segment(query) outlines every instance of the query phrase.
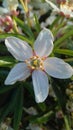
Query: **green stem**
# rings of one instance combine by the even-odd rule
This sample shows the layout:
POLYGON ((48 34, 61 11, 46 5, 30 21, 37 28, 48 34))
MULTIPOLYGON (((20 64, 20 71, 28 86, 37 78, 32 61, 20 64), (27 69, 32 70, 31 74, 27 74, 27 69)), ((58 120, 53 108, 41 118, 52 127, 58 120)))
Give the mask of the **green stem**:
POLYGON ((19 32, 16 21, 15 21, 13 17, 13 24, 14 22, 13 30, 15 33, 19 33, 19 32))
POLYGON ((27 1, 25 1, 25 4, 23 0, 20 0, 21 4, 22 5, 25 12, 27 13, 28 12, 27 1))
POLYGON ((64 115, 64 119, 66 130, 71 130, 68 120, 66 115, 64 115))

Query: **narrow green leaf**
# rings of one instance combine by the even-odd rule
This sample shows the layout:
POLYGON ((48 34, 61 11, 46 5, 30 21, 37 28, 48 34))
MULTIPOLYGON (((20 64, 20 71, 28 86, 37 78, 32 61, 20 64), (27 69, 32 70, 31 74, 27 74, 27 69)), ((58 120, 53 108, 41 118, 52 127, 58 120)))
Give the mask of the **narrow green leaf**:
POLYGON ((56 25, 59 20, 60 20, 61 16, 59 14, 57 17, 50 26, 50 30, 51 28, 52 30, 55 25, 55 23, 56 25))
POLYGON ((31 45, 32 45, 32 41, 28 38, 27 39, 24 35, 13 33, 1 33, 0 35, 0 39, 5 39, 6 37, 13 36, 17 37, 27 42, 31 45))
POLYGON ((10 90, 15 87, 13 84, 12 86, 8 86, 0 87, 0 94, 7 92, 9 90, 10 90))
POLYGON ((13 110, 15 105, 16 99, 18 92, 18 88, 17 91, 15 91, 11 97, 11 99, 9 103, 7 104, 6 105, 2 111, 0 117, 0 124, 2 122, 5 117, 10 113, 8 112, 12 112, 12 110, 13 110))
POLYGON ((54 49, 54 53, 61 54, 70 55, 68 56, 73 56, 73 51, 72 50, 64 49, 54 49))
POLYGON ((58 101, 58 103, 61 109, 64 109, 66 101, 65 103, 65 100, 63 100, 64 97, 60 89, 53 79, 51 80, 52 82, 51 81, 52 85, 52 86, 56 96, 58 101), (61 97, 62 97, 62 98, 61 99, 61 97))
POLYGON ((35 27, 35 28, 38 34, 41 30, 41 28, 37 17, 35 13, 34 15, 35 27))
POLYGON ((64 61, 69 62, 73 62, 73 58, 68 58, 64 59, 64 61))
POLYGON ((16 101, 14 115, 14 130, 18 130, 21 119, 22 115, 23 101, 23 87, 19 87, 18 90, 18 95, 16 101))
POLYGON ((49 112, 40 117, 36 117, 30 120, 32 123, 36 123, 40 124, 45 123, 51 119, 54 114, 54 112, 53 111, 49 111, 49 112))
POLYGON ((29 92, 33 98, 34 100, 34 94, 33 87, 32 83, 28 82, 24 82, 24 86, 29 92))
POLYGON ((0 58, 0 67, 10 67, 14 65, 16 63, 17 63, 15 59, 10 56, 11 57, 7 56, 3 56, 1 57, 0 58))
POLYGON ((14 17, 15 20, 17 24, 21 27, 25 34, 29 35, 28 36, 33 38, 34 41, 34 36, 32 31, 28 25, 23 22, 23 21, 16 17, 14 17))
POLYGON ((67 119, 67 115, 64 115, 64 119, 66 130, 71 130, 68 118, 67 119))
POLYGON ((67 39, 69 39, 67 38, 73 35, 73 29, 71 30, 67 33, 65 33, 62 37, 55 41, 54 46, 55 44, 55 49, 57 47, 58 48, 62 46, 64 41, 67 39))
POLYGON ((62 27, 66 24, 63 22, 61 23, 57 26, 53 32, 53 35, 56 36, 56 35, 61 28, 64 28, 62 27))

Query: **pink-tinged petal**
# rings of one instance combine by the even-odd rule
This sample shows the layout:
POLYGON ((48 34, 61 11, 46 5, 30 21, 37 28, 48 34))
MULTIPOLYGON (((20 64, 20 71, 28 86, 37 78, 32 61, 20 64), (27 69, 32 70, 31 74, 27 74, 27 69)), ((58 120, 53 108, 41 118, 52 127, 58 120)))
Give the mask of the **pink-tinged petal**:
POLYGON ((56 78, 65 79, 69 78, 73 75, 73 71, 72 67, 61 59, 54 57, 50 57, 52 58, 47 58, 44 62, 44 68, 47 73, 51 76, 56 78))
POLYGON ((47 97, 48 96, 49 88, 48 78, 46 74, 44 74, 46 73, 40 70, 34 70, 32 74, 33 85, 34 87, 35 99, 37 103, 43 102, 47 97))
POLYGON ((19 39, 20 38, 12 37, 8 37, 7 39, 6 37, 5 44, 6 45, 8 50, 16 59, 20 61, 24 61, 24 60, 29 58, 32 57, 33 53, 32 55, 32 49, 26 42, 19 39))
POLYGON ((37 55, 42 56, 40 57, 44 56, 47 56, 52 52, 53 48, 53 44, 54 38, 51 31, 48 29, 44 28, 40 33, 36 40, 34 44, 34 49, 37 55))
POLYGON ((54 3, 49 0, 45 0, 54 10, 59 12, 60 10, 54 3))
POLYGON ((25 63, 19 63, 17 64, 13 67, 5 81, 5 85, 11 85, 18 81, 20 81, 24 80, 30 76, 30 71, 28 67, 27 67, 25 63))

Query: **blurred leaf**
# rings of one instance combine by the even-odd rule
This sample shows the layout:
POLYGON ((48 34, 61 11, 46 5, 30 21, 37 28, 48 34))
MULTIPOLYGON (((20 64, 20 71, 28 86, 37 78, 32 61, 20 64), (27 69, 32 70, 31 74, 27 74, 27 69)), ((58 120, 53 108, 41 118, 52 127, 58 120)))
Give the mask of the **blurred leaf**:
POLYGON ((50 30, 51 28, 52 30, 61 18, 61 16, 59 14, 50 26, 50 30))
POLYGON ((65 102, 64 95, 62 93, 60 88, 58 88, 57 84, 53 84, 55 85, 52 85, 54 91, 57 97, 59 105, 63 112, 63 117, 65 125, 66 130, 71 130, 69 124, 67 116, 65 116, 64 112, 65 112, 66 100, 65 102))
POLYGON ((59 107, 63 110, 64 110, 66 102, 63 94, 61 90, 63 90, 59 87, 62 85, 58 86, 60 84, 56 83, 56 81, 52 79, 51 82, 52 80, 51 84, 52 82, 52 87, 54 91, 58 101, 59 107))
POLYGON ((9 86, 11 85, 8 86, 0 87, 0 94, 4 93, 11 89, 15 87, 14 85, 9 86))
POLYGON ((54 53, 61 54, 70 55, 68 56, 73 56, 73 51, 72 50, 64 49, 54 49, 54 53))
POLYGON ((57 24, 57 27, 54 29, 53 34, 55 36, 56 36, 59 30, 64 27, 65 24, 62 20, 61 24, 60 22, 58 26, 57 24))
POLYGON ((17 84, 11 85, 4 85, 4 82, 9 72, 9 71, 5 69, 5 71, 2 67, 1 69, 3 70, 0 70, 0 86, 1 84, 0 89, 0 94, 2 94, 8 91, 9 90, 10 90, 15 87, 16 89, 16 86, 19 86, 19 82, 15 83, 17 84), (2 80, 3 80, 3 81, 2 82, 2 80))
POLYGON ((71 30, 67 33, 66 33, 60 38, 57 39, 59 40, 56 40, 54 44, 56 49, 56 46, 58 48, 62 46, 63 42, 64 41, 68 38, 73 35, 73 29, 71 30))
POLYGON ((34 94, 33 87, 32 83, 28 82, 24 82, 24 86, 29 92, 34 99, 34 94))
POLYGON ((73 76, 72 75, 71 80, 73 80, 73 76))
POLYGON ((27 42, 32 45, 32 41, 28 38, 27 38, 23 35, 15 33, 1 33, 0 35, 0 39, 4 39, 10 36, 13 36, 21 39, 27 42))
POLYGON ((71 130, 69 122, 67 115, 64 115, 64 119, 66 130, 71 130))
POLYGON ((38 34, 41 30, 41 28, 36 14, 34 14, 35 27, 35 28, 38 34))
POLYGON ((34 36, 32 31, 28 25, 23 22, 23 21, 16 17, 14 17, 14 18, 16 22, 22 29, 25 33, 26 34, 33 39, 31 40, 34 41, 34 36))
POLYGON ((0 67, 10 67, 14 65, 16 63, 17 63, 15 59, 11 57, 7 56, 1 56, 0 59, 0 67))
POLYGON ((41 110, 42 111, 44 111, 42 112, 46 111, 46 106, 44 102, 43 103, 39 103, 38 106, 41 110))
POLYGON ((73 64, 73 58, 67 58, 63 60, 67 62, 72 62, 73 64))
POLYGON ((18 87, 16 91, 15 90, 11 97, 10 102, 7 104, 6 105, 2 111, 0 117, 0 124, 6 116, 11 112, 12 112, 15 106, 16 99, 19 91, 18 92, 18 87))
POLYGON ((34 118, 30 120, 32 123, 36 123, 40 124, 45 123, 51 119, 54 115, 54 112, 53 111, 49 111, 49 112, 40 117, 34 117, 36 118, 32 117, 34 118))
POLYGON ((20 123, 22 115, 23 105, 23 87, 19 87, 18 90, 18 94, 16 100, 15 106, 14 117, 14 130, 18 130, 20 123))

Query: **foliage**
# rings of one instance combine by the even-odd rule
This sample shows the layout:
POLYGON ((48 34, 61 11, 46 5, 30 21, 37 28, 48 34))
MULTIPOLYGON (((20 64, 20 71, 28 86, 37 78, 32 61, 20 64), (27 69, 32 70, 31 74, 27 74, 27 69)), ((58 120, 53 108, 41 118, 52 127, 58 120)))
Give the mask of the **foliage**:
MULTIPOLYGON (((54 36, 54 48, 52 54, 49 56, 57 56, 57 57, 62 59, 68 63, 73 67, 73 18, 64 18, 66 17, 59 14, 55 15, 55 17, 51 23, 50 25, 48 18, 51 21, 50 17, 52 17, 51 12, 52 14, 52 10, 48 4, 43 0, 37 0, 39 1, 32 0, 26 1, 28 0, 19 0, 18 10, 20 11, 18 15, 10 14, 13 24, 12 28, 7 32, 8 31, 3 30, 5 26, 7 27, 9 23, 7 23, 1 26, 0 33, 0 123, 5 121, 8 117, 12 119, 11 124, 8 124, 12 126, 14 130, 29 129, 33 130, 33 125, 35 126, 38 125, 40 129, 36 129, 39 130, 65 130, 69 130, 73 129, 73 75, 71 78, 63 80, 50 77, 47 78, 50 79, 50 88, 48 96, 46 100, 42 103, 36 103, 35 101, 31 77, 29 77, 26 81, 18 82, 17 82, 13 85, 9 85, 5 86, 4 83, 5 79, 7 76, 10 70, 17 62, 10 54, 7 50, 7 49, 4 43, 5 43, 5 39, 10 36, 13 36, 21 39, 27 42, 32 48, 34 43, 34 42, 39 33, 42 29, 42 26, 46 27, 46 28, 51 30, 54 36), (33 109, 33 110, 29 111, 29 107, 30 109, 32 105, 33 109), (36 109, 37 113, 33 111, 36 109), (31 128, 29 124, 32 124, 31 128), (25 109, 26 107, 27 111, 25 109), (4 26, 3 28, 1 27, 4 26)), ((1 5, 3 1, 0 0, 1 5)), ((3 14, 6 15, 10 15, 8 14, 3 14)), ((35 130, 36 126, 34 129, 35 130)))

